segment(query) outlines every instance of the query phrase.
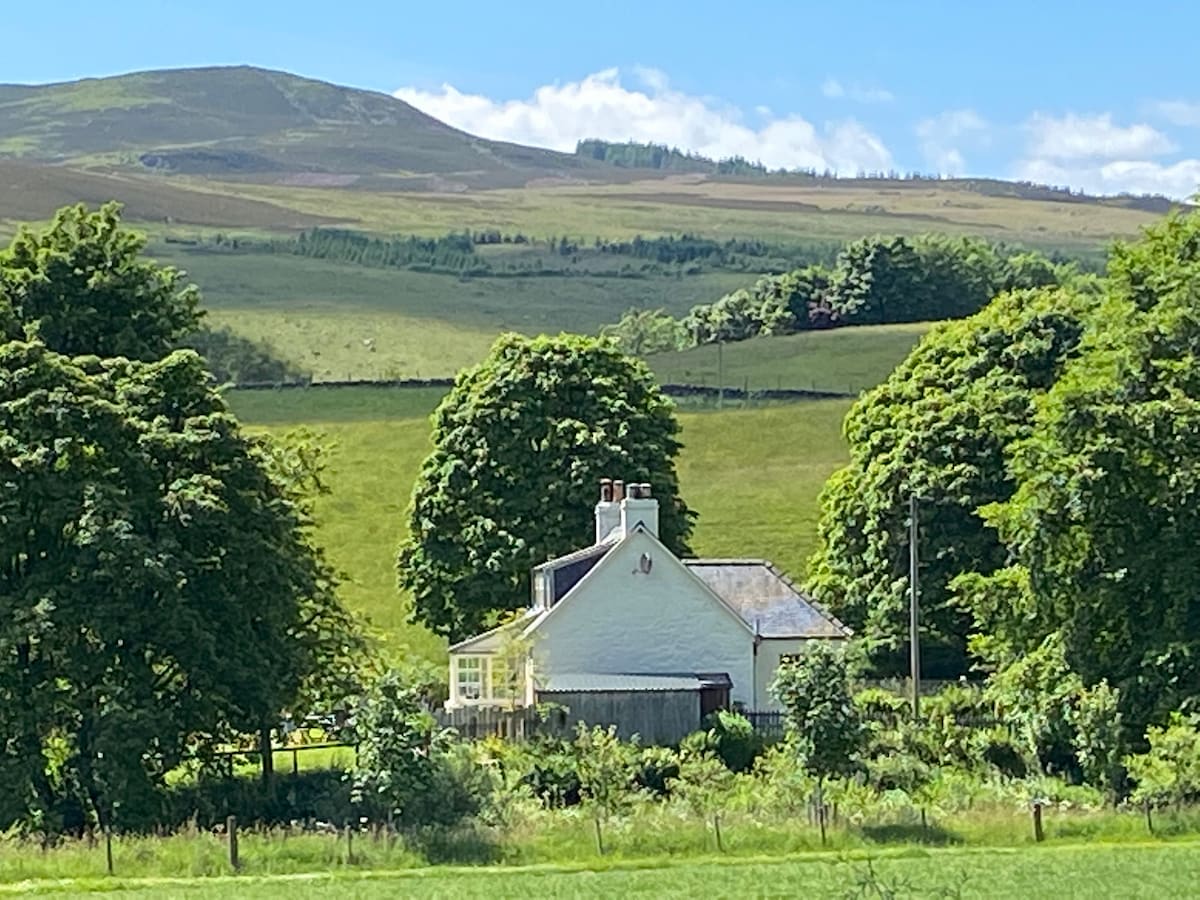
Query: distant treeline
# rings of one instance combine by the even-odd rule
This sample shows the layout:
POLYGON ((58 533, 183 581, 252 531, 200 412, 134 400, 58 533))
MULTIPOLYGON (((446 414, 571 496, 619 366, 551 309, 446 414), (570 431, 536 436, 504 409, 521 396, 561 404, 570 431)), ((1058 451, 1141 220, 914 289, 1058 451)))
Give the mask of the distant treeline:
POLYGON ((1113 197, 1098 197, 1070 187, 1042 184, 1029 181, 1007 181, 983 178, 955 178, 936 174, 894 170, 839 172, 826 168, 822 171, 809 167, 771 169, 760 162, 748 160, 740 156, 716 159, 663 144, 633 142, 614 142, 591 138, 577 141, 576 155, 618 167, 731 176, 791 176, 821 181, 855 180, 878 181, 948 181, 967 190, 987 196, 1011 196, 1025 199, 1096 203, 1137 209, 1162 214, 1176 207, 1177 203, 1162 195, 1121 193, 1113 197))
POLYGON ((562 236, 539 241, 521 233, 505 233, 495 229, 452 233, 434 238, 411 236, 378 237, 349 230, 316 228, 292 238, 260 239, 218 234, 208 240, 189 243, 224 252, 282 253, 374 267, 394 268, 454 275, 462 278, 539 276, 651 277, 657 275, 691 275, 714 269, 751 272, 785 272, 800 265, 832 262, 840 248, 838 242, 821 240, 783 244, 758 240, 728 239, 720 241, 688 234, 623 241, 591 240, 562 236), (479 253, 479 246, 510 245, 505 252, 479 253))
POLYGON ((575 153, 579 156, 604 162, 618 167, 710 173, 726 175, 766 175, 770 171, 760 162, 753 162, 739 156, 715 160, 695 153, 682 151, 663 144, 628 142, 618 143, 595 139, 578 140, 575 153))
POLYGON ((983 308, 993 297, 1004 292, 1094 279, 1096 275, 1082 271, 1078 263, 1051 258, 1039 252, 996 245, 974 238, 929 234, 915 237, 875 236, 851 242, 842 249, 831 266, 813 264, 782 274, 764 275, 751 286, 733 292, 712 303, 696 306, 680 320, 660 310, 633 309, 603 332, 617 339, 627 352, 644 354, 692 347, 709 343, 738 341, 762 335, 776 335, 851 325, 898 323, 966 317, 983 308))

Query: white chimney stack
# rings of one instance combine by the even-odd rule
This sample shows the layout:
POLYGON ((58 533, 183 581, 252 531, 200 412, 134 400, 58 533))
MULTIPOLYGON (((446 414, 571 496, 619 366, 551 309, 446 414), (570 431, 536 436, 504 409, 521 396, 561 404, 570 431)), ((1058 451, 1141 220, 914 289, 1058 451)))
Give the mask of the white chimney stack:
POLYGON ((657 538, 659 530, 659 502, 652 496, 650 483, 630 483, 624 499, 620 501, 620 527, 622 536, 628 535, 639 523, 651 534, 657 538))
POLYGON ((619 504, 615 502, 614 493, 614 484, 611 479, 603 478, 600 482, 600 491, 599 500, 595 507, 595 544, 600 543, 621 524, 619 504))

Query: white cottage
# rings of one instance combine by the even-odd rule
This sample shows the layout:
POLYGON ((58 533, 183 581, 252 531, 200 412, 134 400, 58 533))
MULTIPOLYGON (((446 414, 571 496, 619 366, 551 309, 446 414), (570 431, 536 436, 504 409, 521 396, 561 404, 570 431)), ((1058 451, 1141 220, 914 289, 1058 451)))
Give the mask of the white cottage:
POLYGON ((450 709, 477 706, 521 707, 540 701, 556 701, 577 710, 607 708, 598 718, 620 719, 619 709, 636 694, 643 711, 650 694, 655 717, 679 715, 691 723, 715 708, 736 705, 749 710, 776 709, 767 688, 782 658, 803 652, 809 640, 844 640, 851 632, 807 597, 767 561, 750 559, 679 559, 658 540, 659 507, 649 485, 602 480, 595 513, 595 539, 591 545, 538 566, 532 572, 532 605, 512 622, 450 647, 450 709))

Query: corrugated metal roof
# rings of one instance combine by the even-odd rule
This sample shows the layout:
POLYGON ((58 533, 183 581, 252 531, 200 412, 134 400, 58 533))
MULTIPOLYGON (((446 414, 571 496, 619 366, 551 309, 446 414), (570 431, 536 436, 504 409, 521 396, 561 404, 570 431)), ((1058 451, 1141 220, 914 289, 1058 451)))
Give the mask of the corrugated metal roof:
POLYGON ((847 637, 851 632, 835 618, 820 608, 812 599, 801 593, 785 575, 764 560, 734 559, 695 559, 682 562, 732 608, 763 638, 847 637))
POLYGON ((636 692, 698 691, 708 687, 724 687, 730 685, 729 676, 626 674, 579 673, 563 673, 549 676, 545 685, 538 688, 540 693, 636 692))

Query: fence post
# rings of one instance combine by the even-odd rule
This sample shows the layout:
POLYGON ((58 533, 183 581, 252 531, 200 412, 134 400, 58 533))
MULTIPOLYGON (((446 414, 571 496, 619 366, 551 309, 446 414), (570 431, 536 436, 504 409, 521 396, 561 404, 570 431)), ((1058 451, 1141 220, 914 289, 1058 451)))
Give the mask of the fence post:
POLYGON ((228 851, 230 868, 236 871, 239 867, 238 838, 237 831, 237 818, 233 814, 227 817, 226 825, 228 841, 228 851))
POLYGON ((106 869, 109 876, 114 875, 114 866, 112 846, 112 837, 110 828, 105 828, 105 834, 106 856, 106 869))
POLYGON ((1040 842, 1044 841, 1044 833, 1042 819, 1042 805, 1041 801, 1035 800, 1032 805, 1033 825, 1034 837, 1036 842, 1040 842))

